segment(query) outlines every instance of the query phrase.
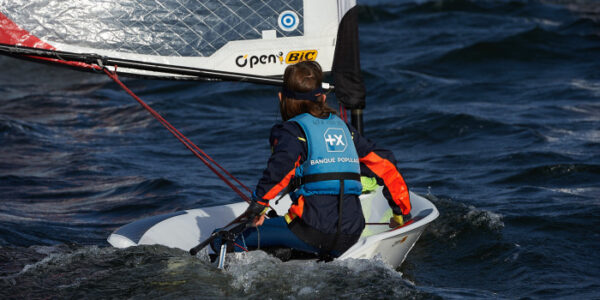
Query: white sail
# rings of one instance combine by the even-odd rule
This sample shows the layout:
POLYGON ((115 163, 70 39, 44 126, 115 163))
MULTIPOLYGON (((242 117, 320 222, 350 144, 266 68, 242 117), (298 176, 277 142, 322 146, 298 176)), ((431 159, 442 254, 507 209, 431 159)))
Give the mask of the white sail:
MULTIPOLYGON (((256 75, 269 76, 281 75, 287 65, 302 60, 317 60, 327 72, 331 69, 335 49, 338 26, 344 14, 355 5, 356 1, 332 0, 123 0, 118 1, 108 0, 55 1, 47 0, 0 0, 0 43, 79 53, 89 53, 138 61, 256 75), (33 36, 38 43, 29 45, 33 36)), ((146 70, 139 73, 149 75, 146 70)), ((135 74, 137 70, 127 70, 135 74)))

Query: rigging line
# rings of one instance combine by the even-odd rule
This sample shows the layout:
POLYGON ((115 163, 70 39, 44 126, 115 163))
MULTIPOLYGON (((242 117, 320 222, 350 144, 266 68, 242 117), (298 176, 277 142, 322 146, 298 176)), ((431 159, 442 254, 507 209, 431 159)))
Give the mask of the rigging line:
MULTIPOLYGON (((208 167, 246 201, 248 202, 249 198, 236 187, 213 167, 206 159, 208 159, 221 169, 239 184, 249 191, 249 189, 217 163, 186 137, 160 115, 138 97, 121 82, 116 75, 116 73, 112 73, 108 76, 114 80, 128 93, 146 109, 182 143, 193 153, 202 160, 204 164, 208 167), (204 157, 199 154, 197 150, 199 150, 204 156, 204 157)), ((111 72, 105 69, 107 74, 111 72)))
POLYGON ((197 146, 188 139, 157 112, 136 95, 119 80, 116 71, 116 65, 113 73, 106 68, 103 69, 106 74, 121 87, 141 105, 148 111, 181 142, 193 153, 214 173, 239 195, 244 200, 249 203, 250 201, 249 197, 241 191, 226 178, 216 169, 210 163, 207 159, 208 159, 221 169, 233 179, 248 190, 250 190, 240 182, 222 167, 218 164, 197 146), (197 148, 203 155, 199 154, 197 148))
MULTIPOLYGON (((157 118, 171 133, 182 138, 186 143, 180 140, 185 146, 189 145, 202 154, 205 158, 211 162, 227 175, 233 180, 250 193, 253 191, 251 190, 233 175, 229 172, 223 167, 219 164, 210 156, 201 149, 169 123, 163 117, 156 113, 159 118, 157 118)), ((116 66, 115 69, 116 71, 116 66)))
POLYGON ((347 123, 347 113, 346 109, 342 103, 340 101, 339 104, 339 111, 340 117, 343 121, 347 123))
POLYGON ((237 243, 234 242, 234 245, 238 247, 244 251, 244 252, 248 252, 250 251, 246 248, 242 246, 237 243))
POLYGON ((249 192, 252 193, 252 191, 245 185, 223 167, 215 161, 212 158, 180 132, 157 113, 156 114, 158 117, 159 122, 164 126, 174 135, 182 139, 178 139, 196 155, 200 155, 196 153, 196 151, 201 153, 204 157, 211 162, 220 169, 227 175, 242 187, 249 192), (190 147, 195 148, 191 150, 190 147))

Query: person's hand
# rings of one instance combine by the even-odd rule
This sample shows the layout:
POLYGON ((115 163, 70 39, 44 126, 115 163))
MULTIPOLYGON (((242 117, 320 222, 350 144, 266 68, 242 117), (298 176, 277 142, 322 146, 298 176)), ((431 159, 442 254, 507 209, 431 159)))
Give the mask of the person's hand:
POLYGON ((266 211, 268 210, 268 206, 263 205, 259 203, 256 201, 252 201, 246 211, 247 215, 247 219, 252 220, 252 224, 255 228, 256 226, 260 226, 264 223, 265 215, 266 211))
POLYGON ((261 215, 256 217, 255 218, 252 224, 255 227, 262 226, 264 222, 265 218, 265 214, 261 215))
POLYGON ((404 219, 402 215, 398 215, 394 214, 393 215, 390 219, 390 223, 389 226, 390 228, 394 228, 405 225, 404 224, 404 219))

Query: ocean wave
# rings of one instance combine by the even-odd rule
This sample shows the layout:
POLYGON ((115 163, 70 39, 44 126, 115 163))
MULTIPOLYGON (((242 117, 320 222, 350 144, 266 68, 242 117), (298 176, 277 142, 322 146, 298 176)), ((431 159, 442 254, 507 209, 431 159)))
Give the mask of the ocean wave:
POLYGON ((398 298, 415 297, 420 298, 427 295, 402 278, 402 274, 397 272, 392 268, 379 261, 353 259, 337 261, 330 263, 321 263, 314 261, 289 261, 284 263, 260 251, 236 254, 229 259, 226 271, 233 279, 231 283, 232 287, 243 291, 243 295, 251 298, 260 297, 267 297, 278 298, 285 294, 296 295, 301 299, 315 298, 362 298, 366 296, 370 298, 398 298), (277 284, 268 289, 261 288, 267 282, 277 282, 277 284), (343 287, 338 283, 343 282, 343 287), (286 278, 283 282, 280 278, 286 278))
POLYGON ((497 41, 481 41, 462 48, 450 51, 437 59, 434 63, 443 64, 462 64, 467 63, 471 65, 485 62, 512 61, 523 62, 565 60, 571 57, 570 53, 566 53, 564 47, 553 47, 553 43, 562 43, 567 42, 559 34, 536 26, 532 29, 525 30, 516 34, 497 41))
POLYGON ((142 217, 181 209, 181 205, 186 205, 186 201, 173 202, 175 196, 168 192, 174 189, 174 183, 163 178, 149 180, 138 177, 124 177, 101 181, 93 179, 78 178, 77 182, 28 177, 4 176, 2 180, 8 179, 13 188, 21 185, 27 187, 12 195, 11 200, 4 205, 0 211, 0 221, 4 224, 0 227, 1 237, 5 242, 0 244, 27 245, 53 244, 57 242, 83 242, 94 240, 100 244, 106 244, 105 239, 114 228, 142 217))
POLYGON ((439 198, 429 193, 426 197, 434 203, 440 212, 440 217, 426 229, 426 233, 433 236, 432 238, 437 239, 441 238, 448 242, 455 240, 469 239, 469 235, 476 233, 487 235, 487 234, 500 235, 504 227, 503 217, 501 214, 486 210, 477 208, 473 205, 469 205, 446 198, 439 198))
POLYGON ((144 196, 154 193, 162 189, 167 189, 173 186, 173 182, 162 178, 154 179, 147 179, 135 176, 127 177, 110 177, 100 181, 96 178, 90 178, 78 177, 78 182, 57 180, 41 177, 23 177, 11 176, 10 180, 13 186, 24 185, 30 188, 12 196, 14 201, 7 203, 13 213, 26 215, 37 216, 45 218, 53 215, 65 217, 76 212, 82 213, 94 211, 101 212, 120 202, 129 202, 136 198, 140 202, 144 196), (17 201, 20 199, 27 199, 30 201, 17 201))
MULTIPOLYGON (((563 4, 571 11, 578 14, 581 18, 590 20, 596 23, 600 23, 600 9, 596 0, 543 0, 543 2, 563 4)), ((595 33, 600 34, 600 31, 595 33)))
POLYGON ((502 164, 506 164, 512 166, 518 167, 533 166, 545 161, 564 162, 572 161, 571 157, 564 153, 559 153, 552 151, 529 151, 517 150, 513 152, 502 153, 494 158, 494 163, 502 164))
POLYGON ((408 7, 412 6, 412 3, 407 4, 403 4, 398 1, 394 1, 383 4, 379 3, 372 4, 370 3, 360 3, 358 7, 359 11, 358 14, 359 22, 365 24, 381 22, 399 19, 400 13, 403 7, 408 7))
POLYGON ((563 128, 549 128, 543 135, 549 144, 568 144, 572 145, 581 143, 582 147, 566 150, 565 153, 574 155, 585 156, 589 156, 590 154, 594 154, 594 149, 597 149, 600 142, 600 130, 596 129, 592 129, 588 130, 581 128, 575 131, 563 128))
MULTIPOLYGON (((194 290, 207 297, 226 296, 226 287, 213 285, 214 281, 228 284, 226 276, 205 262, 191 256, 186 252, 163 247, 133 247, 122 250, 111 248, 101 248, 94 246, 80 246, 73 249, 63 247, 35 263, 26 265, 18 273, 0 278, 1 297, 34 298, 90 298, 146 296, 179 297, 185 295, 189 296, 190 290, 194 290)), ((25 255, 40 255, 25 251, 25 255)))
POLYGON ((599 182, 597 180, 600 176, 600 165, 593 164, 561 163, 557 164, 548 164, 530 167, 517 171, 517 173, 494 182, 500 184, 513 184, 517 183, 522 184, 547 186, 551 185, 555 186, 560 185, 579 184, 583 184, 587 183, 591 184, 599 182))
POLYGON ((581 187, 577 188, 547 188, 552 191, 556 192, 568 194, 578 196, 586 197, 593 200, 593 202, 587 204, 600 206, 600 187, 581 187))
POLYGON ((22 137, 30 135, 40 135, 42 136, 46 133, 40 127, 35 125, 30 122, 19 120, 11 119, 0 115, 0 136, 6 139, 14 139, 17 137, 22 137))
POLYGON ((590 18, 590 15, 582 14, 578 19, 573 22, 567 24, 563 24, 559 29, 560 33, 567 34, 594 39, 598 38, 600 36, 600 32, 597 28, 600 21, 600 14, 594 15, 590 18))
POLYGON ((409 9, 405 10, 406 13, 444 12, 460 12, 483 13, 505 14, 514 12, 527 6, 523 1, 514 0, 510 1, 489 1, 467 0, 422 0, 420 1, 414 1, 415 5, 409 9))
POLYGON ((291 294, 298 299, 331 298, 406 298, 419 299, 435 297, 435 293, 423 291, 402 278, 402 274, 380 262, 363 260, 347 260, 328 263, 319 263, 312 261, 298 261, 282 262, 260 251, 227 255, 225 272, 215 268, 203 254, 193 258, 186 252, 161 246, 143 246, 118 249, 109 247, 56 245, 51 247, 10 248, 4 251, 4 259, 0 263, 3 267, 0 279, 0 297, 10 296, 21 298, 56 297, 79 297, 92 298, 115 297, 188 297, 192 295, 199 297, 257 298, 288 298, 291 294))
MULTIPOLYGON (((572 79, 570 85, 574 88, 592 92, 593 96, 600 97, 600 81, 596 81, 596 82, 583 79, 572 79)), ((595 115, 598 116, 598 114, 595 115)))
POLYGON ((416 113, 412 112, 406 115, 396 116, 385 114, 375 118, 373 122, 377 124, 385 124, 385 126, 375 125, 376 129, 370 137, 376 140, 384 139, 397 142, 404 141, 411 141, 411 143, 422 143, 427 145, 443 143, 449 143, 455 148, 469 149, 467 145, 461 143, 468 141, 480 143, 482 137, 497 137, 516 136, 520 139, 529 143, 541 140, 535 130, 516 124, 512 124, 484 116, 469 113, 434 111, 428 111, 416 113))

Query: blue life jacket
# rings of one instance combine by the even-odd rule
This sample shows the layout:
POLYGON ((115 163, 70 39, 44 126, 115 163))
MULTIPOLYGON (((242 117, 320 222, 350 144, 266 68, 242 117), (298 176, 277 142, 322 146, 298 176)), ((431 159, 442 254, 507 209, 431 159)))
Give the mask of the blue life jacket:
POLYGON ((294 196, 302 195, 306 196, 315 195, 336 195, 342 192, 340 186, 343 180, 343 194, 350 194, 361 195, 362 187, 360 180, 360 169, 359 158, 351 134, 346 125, 340 118, 332 114, 326 119, 321 119, 305 113, 291 119, 299 124, 306 135, 308 152, 306 161, 295 169, 294 184, 299 187, 294 196))

